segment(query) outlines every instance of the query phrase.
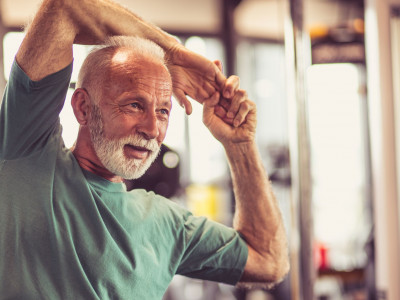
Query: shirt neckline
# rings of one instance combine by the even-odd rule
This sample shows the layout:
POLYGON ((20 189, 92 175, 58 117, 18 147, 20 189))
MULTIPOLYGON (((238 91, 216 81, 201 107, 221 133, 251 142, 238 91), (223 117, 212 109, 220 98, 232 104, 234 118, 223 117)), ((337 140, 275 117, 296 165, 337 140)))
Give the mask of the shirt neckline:
POLYGON ((82 168, 83 173, 85 177, 89 183, 90 184, 95 187, 98 188, 105 190, 109 192, 126 192, 126 187, 125 183, 121 182, 112 182, 108 180, 89 171, 82 168))

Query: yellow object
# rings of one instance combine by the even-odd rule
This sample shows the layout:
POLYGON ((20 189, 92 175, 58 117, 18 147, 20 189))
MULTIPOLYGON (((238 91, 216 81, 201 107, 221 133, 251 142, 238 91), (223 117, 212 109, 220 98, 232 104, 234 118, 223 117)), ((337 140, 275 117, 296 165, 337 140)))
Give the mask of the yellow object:
POLYGON ((217 221, 218 217, 218 200, 217 200, 221 193, 220 189, 216 186, 212 185, 205 185, 193 184, 188 186, 186 190, 187 196, 187 202, 189 210, 196 216, 204 216, 217 221))

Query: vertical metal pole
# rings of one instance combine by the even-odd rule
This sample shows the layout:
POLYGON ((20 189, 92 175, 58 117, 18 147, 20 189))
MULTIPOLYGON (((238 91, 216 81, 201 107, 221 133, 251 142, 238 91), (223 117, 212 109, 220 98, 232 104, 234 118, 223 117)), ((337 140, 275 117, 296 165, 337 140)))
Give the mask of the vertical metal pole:
MULTIPOLYGON (((390 7, 400 1, 376 0, 365 0, 365 39, 367 74, 369 123, 370 127, 370 140, 372 169, 373 191, 374 238, 375 254, 375 276, 376 292, 375 299, 400 300, 400 234, 398 202, 399 196, 399 171, 396 164, 399 159, 398 139, 400 138, 398 134, 400 130, 397 123, 399 119, 394 88, 399 84, 395 79, 392 72, 396 67, 396 59, 394 59, 391 47, 395 41, 391 35, 396 30, 390 26, 390 7)), ((398 48, 394 54, 398 55, 398 48)))
POLYGON ((311 195, 312 187, 311 183, 310 150, 308 123, 307 115, 306 82, 305 77, 306 69, 310 64, 311 48, 303 27, 303 0, 288 0, 287 16, 285 22, 285 46, 287 65, 288 91, 289 125, 292 179, 292 207, 293 219, 292 226, 291 251, 292 269, 291 276, 293 300, 314 300, 314 286, 315 270, 313 264, 313 231, 311 203, 311 195))
POLYGON ((236 35, 234 27, 234 11, 241 1, 242 0, 222 0, 222 19, 223 21, 221 30, 221 34, 224 46, 226 61, 225 73, 228 76, 232 75, 236 73, 236 35))

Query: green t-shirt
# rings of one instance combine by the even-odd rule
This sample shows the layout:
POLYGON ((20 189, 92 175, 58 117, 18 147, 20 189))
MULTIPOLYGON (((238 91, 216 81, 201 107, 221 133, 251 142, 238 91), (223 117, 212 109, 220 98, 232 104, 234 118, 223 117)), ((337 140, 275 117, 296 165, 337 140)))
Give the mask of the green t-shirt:
POLYGON ((81 169, 73 154, 64 145, 61 135, 62 130, 58 115, 62 108, 71 75, 72 65, 39 81, 34 82, 14 63, 2 105, 0 117, 0 299, 161 299, 172 278, 176 274, 234 284, 240 279, 248 254, 246 245, 235 230, 206 219, 192 216, 189 212, 165 198, 143 190, 126 191, 124 184, 110 182, 94 174, 81 169))

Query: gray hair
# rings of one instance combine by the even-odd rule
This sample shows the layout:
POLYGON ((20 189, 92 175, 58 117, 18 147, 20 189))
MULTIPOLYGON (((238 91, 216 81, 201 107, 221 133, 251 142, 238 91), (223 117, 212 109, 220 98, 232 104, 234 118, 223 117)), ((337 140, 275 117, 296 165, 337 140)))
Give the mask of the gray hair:
POLYGON ((95 102, 99 101, 102 88, 105 84, 105 76, 115 53, 120 49, 125 48, 130 50, 134 55, 146 57, 165 66, 168 71, 164 50, 152 41, 137 37, 125 36, 114 36, 109 38, 101 45, 95 47, 88 55, 83 63, 78 76, 78 80, 76 86, 78 88, 84 88, 88 89, 95 102))

